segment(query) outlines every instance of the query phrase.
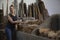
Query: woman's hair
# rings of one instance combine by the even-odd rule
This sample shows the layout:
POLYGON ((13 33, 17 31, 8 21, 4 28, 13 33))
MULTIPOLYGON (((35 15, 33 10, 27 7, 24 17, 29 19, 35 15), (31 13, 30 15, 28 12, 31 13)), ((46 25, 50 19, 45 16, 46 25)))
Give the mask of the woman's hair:
POLYGON ((12 7, 14 7, 14 5, 10 5, 10 9, 12 7))
POLYGON ((14 7, 14 5, 10 5, 10 9, 12 7, 14 7))

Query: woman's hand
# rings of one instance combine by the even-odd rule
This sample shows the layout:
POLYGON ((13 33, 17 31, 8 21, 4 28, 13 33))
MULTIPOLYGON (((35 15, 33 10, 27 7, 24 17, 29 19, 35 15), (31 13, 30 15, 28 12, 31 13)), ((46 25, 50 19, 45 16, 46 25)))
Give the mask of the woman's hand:
POLYGON ((21 20, 17 20, 16 23, 22 23, 22 21, 21 20))

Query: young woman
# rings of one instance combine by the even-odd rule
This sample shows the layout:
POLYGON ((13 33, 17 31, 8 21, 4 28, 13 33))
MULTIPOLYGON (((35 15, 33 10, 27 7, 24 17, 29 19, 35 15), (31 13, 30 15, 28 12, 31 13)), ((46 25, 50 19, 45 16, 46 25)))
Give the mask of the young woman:
POLYGON ((17 22, 17 18, 14 12, 14 6, 12 4, 10 7, 10 14, 8 16, 8 22, 5 29, 7 40, 15 40, 14 35, 15 37, 15 25, 18 23, 20 22, 18 20, 17 22))

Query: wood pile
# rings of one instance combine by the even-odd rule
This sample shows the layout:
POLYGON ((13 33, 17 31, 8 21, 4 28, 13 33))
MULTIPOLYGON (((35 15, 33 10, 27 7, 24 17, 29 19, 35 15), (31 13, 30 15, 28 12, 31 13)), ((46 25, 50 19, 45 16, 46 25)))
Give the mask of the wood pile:
POLYGON ((0 29, 3 29, 4 27, 4 20, 3 11, 4 10, 0 9, 0 29))
POLYGON ((36 28, 38 27, 38 25, 36 21, 38 20, 36 20, 32 21, 34 20, 30 20, 28 21, 24 21, 22 24, 18 25, 18 30, 21 31, 25 32, 30 33, 36 28), (34 22, 35 22, 35 23, 34 24, 34 22))
POLYGON ((3 21, 3 11, 4 10, 0 9, 0 23, 4 22, 3 21))
MULTIPOLYGON (((26 31, 29 32, 29 31, 33 31, 32 29, 35 29, 35 28, 33 28, 34 25, 39 25, 43 23, 45 19, 47 19, 49 16, 47 9, 45 8, 44 2, 40 0, 38 0, 35 3, 32 3, 32 4, 28 5, 28 9, 27 9, 26 3, 23 2, 23 0, 21 1, 21 3, 19 3, 19 16, 23 19, 25 16, 26 18, 32 17, 35 18, 35 20, 37 19, 38 21, 34 21, 34 20, 26 20, 28 22, 21 25, 19 25, 18 30, 22 30, 26 32, 26 31), (29 25, 33 25, 33 26, 31 26, 29 27, 29 25), (28 30, 30 30, 28 31, 28 30), (25 27, 26 26, 26 27, 25 27), (31 27, 32 27, 32 28, 31 27)), ((24 20, 23 20, 24 21, 24 20)), ((31 32, 30 32, 31 33, 31 32)))
MULTIPOLYGON (((47 23, 44 25, 43 26, 41 26, 38 28, 38 31, 39 33, 37 34, 39 36, 47 37, 51 39, 60 40, 60 26, 59 26, 59 23, 60 23, 59 19, 60 20, 60 15, 58 14, 53 15, 50 18, 47 22, 49 22, 48 24, 47 23), (46 27, 46 24, 47 24, 47 27, 46 27), (50 22, 49 21, 50 21, 50 22)), ((35 33, 36 33, 36 30, 35 30, 35 33)))
POLYGON ((6 35, 4 31, 5 30, 1 30, 0 28, 0 40, 6 40, 6 35))
POLYGON ((5 32, 4 28, 5 29, 6 20, 7 20, 5 16, 4 15, 4 5, 2 3, 2 9, 0 9, 0 40, 6 40, 6 36, 5 32))
POLYGON ((60 31, 55 32, 51 30, 48 28, 40 28, 39 31, 40 36, 47 37, 51 39, 57 39, 55 40, 59 39, 60 40, 59 37, 60 39, 60 31))

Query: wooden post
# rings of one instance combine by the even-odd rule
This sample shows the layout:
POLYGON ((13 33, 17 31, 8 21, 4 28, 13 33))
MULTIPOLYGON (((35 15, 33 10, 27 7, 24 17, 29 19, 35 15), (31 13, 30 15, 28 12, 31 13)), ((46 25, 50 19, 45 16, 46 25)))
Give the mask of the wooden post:
POLYGON ((2 2, 2 5, 3 15, 4 17, 4 4, 2 2))
POLYGON ((42 15, 44 20, 45 20, 49 17, 47 9, 46 9, 43 1, 41 0, 35 0, 37 1, 36 4, 37 4, 40 11, 42 15))
POLYGON ((35 17, 35 5, 33 5, 33 9, 34 19, 35 17))
MULTIPOLYGON (((14 0, 14 2, 15 14, 17 15, 17 19, 18 21, 18 16, 19 18, 18 13, 18 5, 17 0, 14 0)), ((16 31, 18 29, 17 26, 18 27, 16 23, 15 27, 16 27, 16 31)))
MULTIPOLYGON (((7 1, 6 15, 7 15, 7 17, 8 17, 8 0, 7 1)), ((7 19, 8 19, 8 18, 7 19)))
POLYGON ((8 0, 7 1, 6 12, 6 20, 4 20, 6 24, 8 21, 8 0))
POLYGON ((31 10, 32 10, 30 5, 30 16, 31 18, 32 16, 32 11, 31 10))
POLYGON ((38 12, 38 16, 40 21, 43 21, 43 17, 40 11, 38 6, 37 5, 38 12))

